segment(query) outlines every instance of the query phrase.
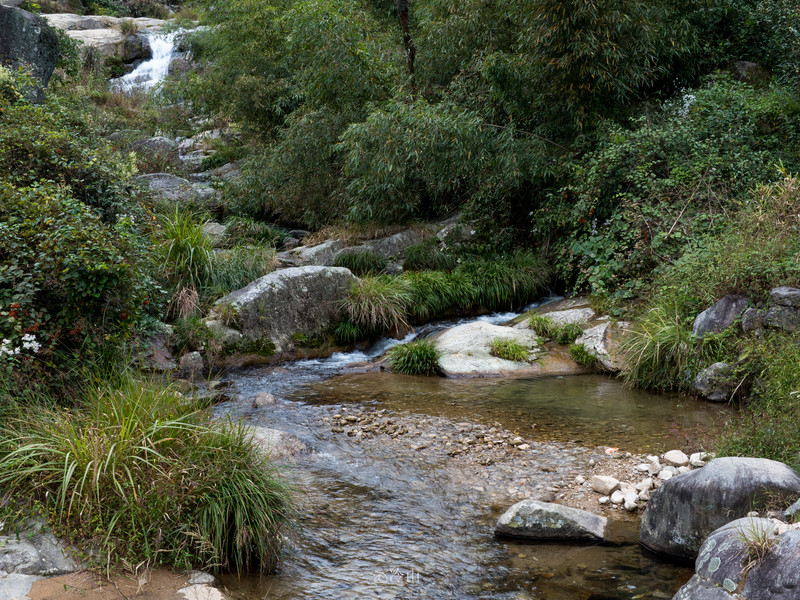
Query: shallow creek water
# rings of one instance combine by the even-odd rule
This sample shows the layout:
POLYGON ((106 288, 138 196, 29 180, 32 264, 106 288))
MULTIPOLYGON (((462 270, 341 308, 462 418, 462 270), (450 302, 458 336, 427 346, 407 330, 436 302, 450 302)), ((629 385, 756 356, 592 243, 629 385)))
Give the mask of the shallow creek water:
POLYGON ((511 503, 545 490, 554 490, 583 471, 597 445, 617 446, 632 452, 662 451, 668 447, 685 447, 682 439, 669 441, 670 430, 685 432, 708 428, 724 419, 724 412, 713 406, 687 398, 662 397, 629 390, 616 380, 601 376, 462 380, 399 376, 381 372, 341 374, 345 364, 382 352, 383 347, 358 355, 339 355, 325 361, 301 361, 289 365, 246 369, 227 376, 244 399, 264 390, 278 396, 277 404, 257 409, 247 402, 222 404, 217 411, 246 417, 253 424, 293 432, 314 452, 298 457, 286 470, 286 475, 301 491, 302 526, 279 574, 267 577, 228 577, 223 581, 232 599, 418 599, 599 600, 671 597, 693 572, 687 567, 662 563, 643 555, 638 545, 638 521, 621 522, 615 526, 614 542, 598 545, 527 544, 494 538, 494 522, 511 503), (331 432, 331 416, 351 411, 380 411, 431 434, 474 424, 513 431, 535 442, 524 460, 515 455, 484 465, 464 457, 453 457, 432 447, 424 450, 384 435, 358 439, 331 432))

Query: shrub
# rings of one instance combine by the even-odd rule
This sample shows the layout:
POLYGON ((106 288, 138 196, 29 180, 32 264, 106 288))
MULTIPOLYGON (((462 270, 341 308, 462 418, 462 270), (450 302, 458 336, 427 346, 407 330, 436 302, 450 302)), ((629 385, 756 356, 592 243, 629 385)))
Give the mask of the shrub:
POLYGON ((440 354, 431 341, 419 340, 405 344, 401 344, 391 349, 388 354, 392 370, 399 373, 413 375, 431 375, 441 373, 441 367, 439 363, 440 354))
POLYGON ((518 362, 528 362, 530 358, 530 350, 515 340, 497 338, 490 341, 491 354, 502 359, 518 362))
POLYGON ((231 216, 225 221, 226 229, 226 235, 230 244, 235 245, 251 244, 258 245, 267 245, 278 248, 282 246, 289 237, 288 232, 284 229, 261 222, 246 216, 231 216))
POLYGON ((386 269, 388 262, 383 256, 369 249, 354 249, 340 252, 336 257, 334 262, 334 266, 347 268, 357 276, 367 275, 380 273, 386 269))
POLYGON ((458 263, 457 259, 453 256, 444 252, 441 248, 438 238, 432 238, 418 243, 407 248, 405 252, 405 259, 403 263, 403 269, 406 271, 424 271, 428 270, 443 271, 451 271, 455 269, 458 263))
POLYGON ((354 283, 348 296, 344 301, 342 308, 345 315, 351 322, 369 332, 396 332, 407 328, 408 324, 406 319, 408 307, 412 297, 409 286, 404 279, 380 276, 366 276, 354 283))
POLYGON ((514 309, 525 305, 533 300, 544 290, 549 278, 549 269, 545 261, 537 255, 521 252, 510 256, 490 258, 482 257, 465 261, 456 269, 456 273, 468 276, 476 290, 473 300, 474 305, 490 310, 514 309))
POLYGON ((125 376, 114 383, 88 387, 79 410, 15 407, 0 434, 0 483, 31 503, 43 503, 57 531, 98 552, 99 560, 126 561, 134 565, 143 560, 185 568, 196 566, 269 570, 276 565, 283 533, 293 520, 290 492, 244 426, 231 423, 210 425, 196 402, 175 392, 125 376))
POLYGON ((589 352, 583 344, 570 343, 569 350, 570 354, 575 362, 583 366, 593 366, 596 362, 596 357, 589 352))
POLYGON ((345 346, 354 344, 366 338, 367 334, 363 328, 348 320, 340 321, 334 326, 333 333, 334 338, 337 344, 345 346))

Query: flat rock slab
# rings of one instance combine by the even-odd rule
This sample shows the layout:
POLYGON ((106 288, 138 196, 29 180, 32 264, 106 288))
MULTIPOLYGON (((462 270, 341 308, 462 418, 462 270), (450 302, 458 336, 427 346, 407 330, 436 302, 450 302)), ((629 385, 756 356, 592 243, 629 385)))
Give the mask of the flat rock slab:
POLYGON ((570 540, 603 541, 608 519, 589 512, 556 504, 527 499, 512 506, 501 516, 494 531, 498 535, 537 540, 570 540))
POLYGON ((451 376, 468 375, 475 376, 511 373, 537 372, 541 369, 528 362, 519 362, 502 359, 491 355, 490 342, 495 339, 513 340, 530 349, 529 360, 533 361, 541 350, 538 344, 538 338, 534 331, 507 327, 478 321, 454 327, 443 332, 434 338, 434 344, 441 354, 440 364, 445 375, 451 376))
POLYGON ((595 318, 596 314, 594 310, 588 307, 584 308, 578 308, 554 311, 542 313, 542 316, 550 318, 554 322, 558 324, 571 324, 576 323, 580 324, 585 323, 595 318))
POLYGON ((28 600, 28 593, 30 592, 34 582, 42 578, 38 576, 13 573, 0 575, 0 598, 7 600, 28 600))
POLYGON ((780 509, 786 508, 800 496, 800 476, 785 464, 767 459, 727 457, 711 460, 705 467, 672 477, 654 492, 642 517, 640 543, 655 552, 683 559, 694 559, 707 535, 735 519, 743 517, 749 512, 778 504, 780 509))
POLYGON ((0 536, 0 572, 23 575, 48 576, 70 573, 76 571, 76 566, 73 560, 67 557, 63 545, 51 533, 36 533, 28 537, 27 533, 19 537, 15 536, 0 536))

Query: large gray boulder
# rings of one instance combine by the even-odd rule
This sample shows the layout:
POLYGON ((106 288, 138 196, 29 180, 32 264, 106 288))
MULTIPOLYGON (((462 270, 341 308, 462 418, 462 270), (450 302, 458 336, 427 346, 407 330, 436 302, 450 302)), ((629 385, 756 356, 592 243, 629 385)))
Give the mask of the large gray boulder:
POLYGON ((800 581, 800 525, 788 525, 777 520, 758 518, 742 518, 729 523, 713 532, 705 541, 700 549, 695 565, 696 573, 689 582, 678 591, 673 600, 773 600, 777 598, 795 599, 799 597, 800 581))
POLYGON ((602 541, 605 537, 607 518, 586 511, 556 504, 527 499, 512 506, 498 520, 495 530, 497 535, 521 538, 532 540, 573 540, 602 541))
POLYGON ((771 302, 780 306, 796 308, 800 308, 800 288, 788 287, 779 287, 771 290, 770 297, 771 302))
POLYGON ((138 176, 133 180, 147 187, 158 200, 171 203, 208 205, 212 204, 218 194, 215 189, 205 185, 192 183, 185 179, 168 173, 152 173, 138 176))
POLYGON ((43 89, 47 86, 58 59, 58 40, 55 32, 42 18, 19 8, 0 5, 0 65, 15 68, 25 64, 30 67, 33 75, 42 85, 34 90, 32 100, 40 102, 44 99, 43 89))
POLYGON ((734 295, 727 295, 712 306, 701 313, 696 317, 693 326, 693 334, 701 339, 708 333, 719 333, 729 326, 747 309, 749 301, 747 297, 734 295))
POLYGON ((694 559, 702 543, 711 532, 753 510, 758 510, 767 505, 785 508, 800 496, 800 476, 785 464, 767 459, 730 457, 713 459, 703 468, 670 478, 653 494, 643 515, 640 533, 640 543, 655 552, 683 559, 694 559))
POLYGON ((66 555, 65 549, 58 539, 50 533, 32 531, 24 536, 0 536, 0 572, 12 574, 42 576, 49 576, 70 573, 76 570, 76 563, 66 555))
POLYGON ((315 338, 321 337, 337 318, 340 306, 357 279, 348 269, 334 267, 308 266, 290 268, 277 271, 260 278, 244 288, 233 292, 218 300, 210 316, 212 331, 220 319, 228 323, 227 339, 237 339, 230 331, 238 332, 241 337, 240 350, 244 352, 247 345, 259 345, 263 353, 287 353, 315 338))
POLYGON ((619 372, 623 366, 624 360, 622 349, 622 342, 631 325, 627 322, 605 322, 585 330, 582 335, 575 340, 576 344, 582 345, 586 351, 597 359, 597 364, 605 371, 611 373, 619 372))

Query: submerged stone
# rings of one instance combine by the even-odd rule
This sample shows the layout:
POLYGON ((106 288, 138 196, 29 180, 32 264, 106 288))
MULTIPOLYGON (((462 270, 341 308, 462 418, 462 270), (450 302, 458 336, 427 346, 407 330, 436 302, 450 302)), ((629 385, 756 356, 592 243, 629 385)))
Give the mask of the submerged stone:
POLYGON ((604 540, 607 518, 586 511, 556 504, 527 499, 512 506, 498 520, 495 530, 495 534, 534 540, 575 540, 598 541, 604 540))

